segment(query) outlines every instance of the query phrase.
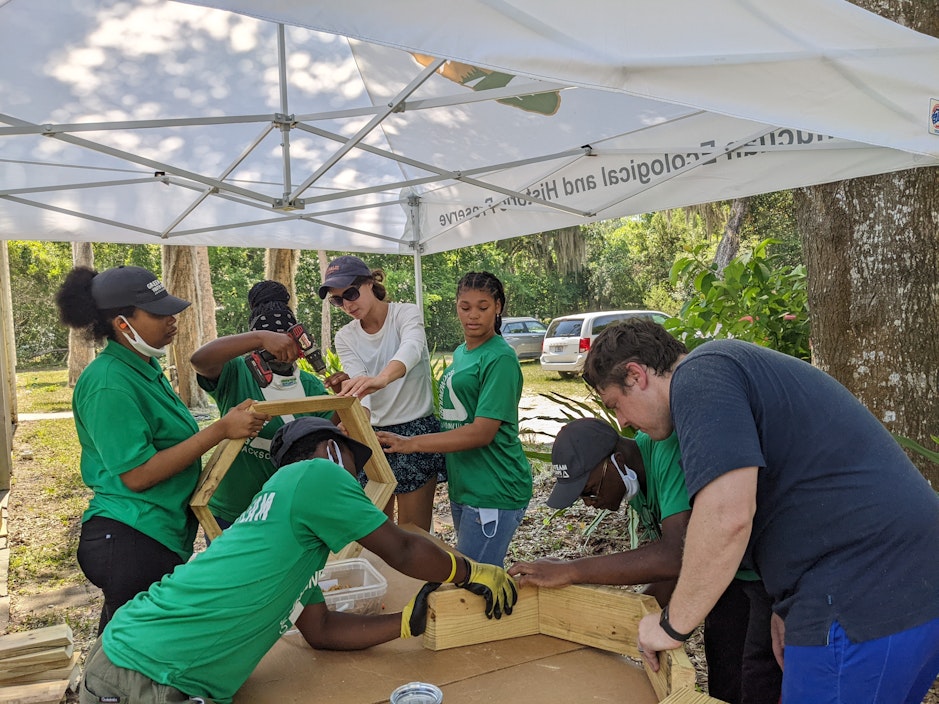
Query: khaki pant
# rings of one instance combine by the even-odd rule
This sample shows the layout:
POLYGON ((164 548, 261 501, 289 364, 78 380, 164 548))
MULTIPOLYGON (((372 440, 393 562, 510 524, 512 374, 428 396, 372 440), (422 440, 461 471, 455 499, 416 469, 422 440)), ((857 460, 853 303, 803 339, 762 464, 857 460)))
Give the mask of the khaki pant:
POLYGON ((118 667, 111 662, 101 646, 100 636, 89 650, 86 660, 82 685, 80 692, 80 704, 154 704, 195 703, 214 704, 210 699, 191 697, 168 685, 162 685, 136 671, 118 667))

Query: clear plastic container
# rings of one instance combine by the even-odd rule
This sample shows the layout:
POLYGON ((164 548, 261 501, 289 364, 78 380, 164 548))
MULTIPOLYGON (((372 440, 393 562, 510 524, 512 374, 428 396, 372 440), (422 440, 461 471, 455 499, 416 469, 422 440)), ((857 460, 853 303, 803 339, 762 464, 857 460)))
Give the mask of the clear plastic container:
POLYGON ((432 684, 421 682, 412 682, 399 687, 392 692, 390 699, 390 704, 441 704, 443 701, 443 693, 439 688, 432 684))
POLYGON ((318 574, 318 583, 323 592, 327 608, 336 611, 363 614, 374 614, 381 613, 387 588, 387 580, 366 560, 361 557, 330 562, 318 574))

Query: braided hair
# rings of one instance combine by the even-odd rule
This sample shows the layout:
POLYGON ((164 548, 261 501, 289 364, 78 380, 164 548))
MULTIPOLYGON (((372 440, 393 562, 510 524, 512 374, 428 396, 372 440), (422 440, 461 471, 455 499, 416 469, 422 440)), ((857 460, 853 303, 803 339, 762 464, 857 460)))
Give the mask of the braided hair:
POLYGON ((502 316, 506 309, 506 298, 503 284, 493 273, 484 272, 469 272, 460 279, 457 285, 457 298, 463 291, 482 291, 490 295, 500 303, 500 313, 496 315, 494 328, 496 333, 501 335, 502 316))

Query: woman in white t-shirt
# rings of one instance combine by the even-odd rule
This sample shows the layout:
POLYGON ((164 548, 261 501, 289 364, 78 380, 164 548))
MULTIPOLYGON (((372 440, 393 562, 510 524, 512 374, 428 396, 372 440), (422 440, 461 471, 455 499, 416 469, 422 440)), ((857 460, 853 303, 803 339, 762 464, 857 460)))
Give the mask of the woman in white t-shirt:
MULTIPOLYGON (((328 265, 325 278, 317 293, 354 319, 335 334, 334 347, 349 378, 342 381, 340 388, 333 388, 337 395, 358 397, 369 415, 372 428, 407 436, 438 432, 440 428, 434 409, 430 362, 421 311, 416 304, 387 302, 383 270, 371 270, 360 258, 342 255, 328 265)), ((386 513, 393 518, 396 505, 398 524, 411 523, 430 532, 438 472, 446 471, 444 457, 441 453, 386 454, 397 481, 394 499, 386 507, 386 513)), ((363 472, 358 479, 364 483, 365 477, 363 472)))

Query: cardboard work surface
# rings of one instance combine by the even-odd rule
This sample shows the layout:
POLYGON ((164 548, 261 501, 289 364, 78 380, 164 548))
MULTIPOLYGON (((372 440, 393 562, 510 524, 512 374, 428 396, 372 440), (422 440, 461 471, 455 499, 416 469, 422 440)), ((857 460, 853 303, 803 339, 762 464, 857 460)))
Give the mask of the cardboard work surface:
MULTIPOLYGON (((385 704, 396 687, 414 680, 433 683, 443 690, 445 704, 490 704, 495 698, 508 697, 516 704, 540 704, 560 701, 629 704, 656 704, 657 698, 643 670, 625 658, 549 636, 535 635, 438 651, 423 649, 420 638, 397 640, 362 651, 321 651, 310 648, 296 630, 286 633, 267 654, 234 698, 235 704, 310 704, 316 702, 339 702, 343 704, 385 704)), ((385 604, 387 612, 399 611, 423 584, 391 569, 379 558, 365 550, 362 554, 389 580, 385 604)))

